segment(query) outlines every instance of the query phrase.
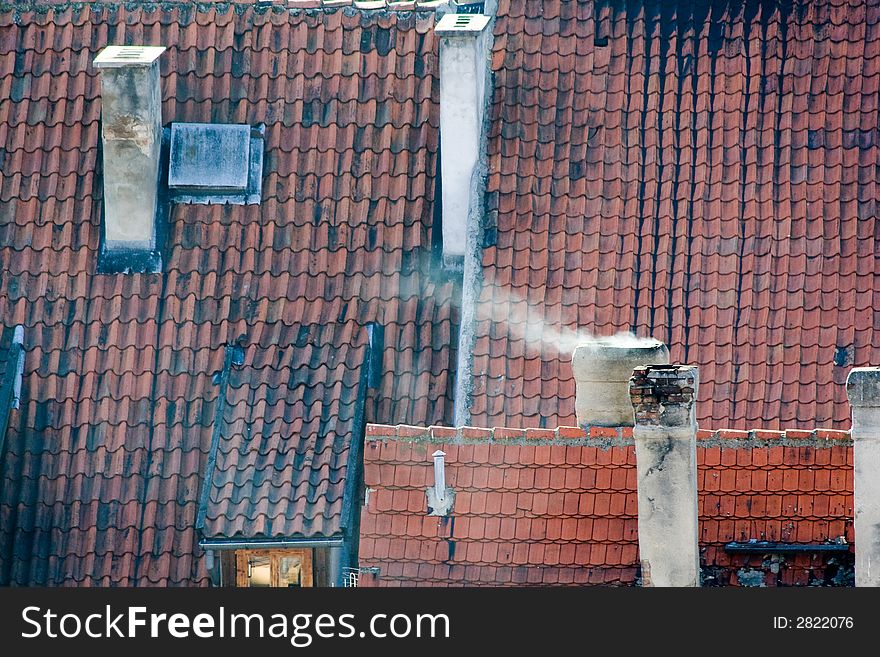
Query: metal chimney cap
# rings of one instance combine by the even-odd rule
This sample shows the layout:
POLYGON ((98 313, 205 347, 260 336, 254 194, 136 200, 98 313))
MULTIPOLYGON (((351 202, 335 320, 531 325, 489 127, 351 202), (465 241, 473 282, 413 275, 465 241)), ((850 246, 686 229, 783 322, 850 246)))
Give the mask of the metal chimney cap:
POLYGON ((436 458, 441 457, 445 457, 446 453, 441 450, 436 450, 432 455, 432 457, 436 458))
POLYGON ((110 45, 101 50, 92 63, 97 68, 118 68, 131 66, 146 67, 152 65, 167 48, 163 46, 128 46, 110 45))
POLYGON ((479 14, 463 14, 446 14, 439 20, 435 26, 434 31, 438 36, 458 36, 462 37, 475 36, 482 32, 490 22, 491 18, 490 16, 479 14))

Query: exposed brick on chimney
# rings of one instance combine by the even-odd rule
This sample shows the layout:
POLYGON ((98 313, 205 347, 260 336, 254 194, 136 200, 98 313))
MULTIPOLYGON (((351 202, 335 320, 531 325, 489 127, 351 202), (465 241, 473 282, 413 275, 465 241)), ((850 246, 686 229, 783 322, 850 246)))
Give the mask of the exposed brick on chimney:
POLYGON ((671 424, 678 425, 687 416, 695 401, 697 385, 697 372, 695 367, 680 365, 650 365, 635 368, 629 386, 631 400, 633 405, 636 424, 649 425, 671 424), (671 406, 677 412, 671 413, 671 406))

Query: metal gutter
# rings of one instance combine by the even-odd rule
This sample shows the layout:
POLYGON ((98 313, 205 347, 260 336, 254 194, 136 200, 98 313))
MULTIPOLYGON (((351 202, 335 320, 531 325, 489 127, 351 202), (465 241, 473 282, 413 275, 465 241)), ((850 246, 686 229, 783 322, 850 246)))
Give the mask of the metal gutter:
POLYGON ((851 546, 845 543, 802 544, 761 541, 763 542, 730 542, 725 545, 725 551, 729 553, 756 554, 801 554, 824 553, 848 553, 851 546))
POLYGON ((368 342, 364 361, 360 366, 358 388, 353 426, 353 430, 346 467, 346 480, 343 495, 340 526, 344 533, 351 529, 351 524, 357 524, 352 514, 361 512, 355 501, 362 466, 362 449, 365 438, 366 401, 368 389, 377 387, 382 373, 377 370, 381 361, 376 361, 377 352, 384 346, 384 332, 378 324, 372 322, 367 326, 368 342))
POLYGON ((199 546, 204 549, 220 550, 251 549, 271 549, 304 548, 339 547, 343 545, 344 539, 340 538, 312 539, 280 539, 256 540, 203 539, 199 542, 199 546))
POLYGON ((364 361, 360 365, 358 387, 349 453, 346 465, 346 480, 344 485, 340 525, 345 541, 340 552, 331 559, 330 578, 330 586, 342 586, 342 571, 357 563, 359 551, 360 504, 359 493, 363 475, 363 453, 367 416, 367 403, 369 391, 379 387, 382 374, 382 353, 384 349, 384 326, 372 321, 366 327, 368 342, 364 361))

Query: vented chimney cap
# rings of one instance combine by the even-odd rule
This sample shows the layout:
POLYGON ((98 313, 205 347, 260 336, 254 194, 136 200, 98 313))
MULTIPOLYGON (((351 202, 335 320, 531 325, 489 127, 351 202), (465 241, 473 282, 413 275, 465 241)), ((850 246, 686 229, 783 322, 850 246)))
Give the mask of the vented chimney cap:
POLYGON ((490 16, 479 14, 446 14, 439 20, 434 29, 435 33, 440 36, 474 36, 482 32, 490 22, 490 16))
POLYGON ((92 62, 96 68, 116 68, 132 66, 151 66, 167 48, 163 46, 125 46, 111 45, 102 49, 92 62))

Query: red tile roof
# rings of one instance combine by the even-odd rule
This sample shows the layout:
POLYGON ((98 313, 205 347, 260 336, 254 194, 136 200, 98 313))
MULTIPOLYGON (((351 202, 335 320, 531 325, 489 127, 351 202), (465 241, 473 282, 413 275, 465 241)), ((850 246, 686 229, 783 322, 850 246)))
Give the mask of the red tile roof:
POLYGON ((340 535, 345 521, 343 506, 353 437, 362 435, 368 349, 365 330, 350 323, 307 327, 301 324, 289 347, 270 345, 248 348, 241 366, 231 366, 219 423, 214 468, 210 466, 203 532, 207 539, 240 538, 330 537, 340 535))
MULTIPOLYGON (((633 584, 638 578, 637 485, 631 429, 603 429, 592 433, 565 427, 545 433, 496 428, 489 437, 466 428, 452 434, 372 425, 368 426, 364 476, 369 498, 361 516, 360 566, 380 568, 377 585, 483 585, 633 584), (456 493, 453 512, 447 517, 427 516, 425 489, 434 484, 431 454, 438 448, 446 452, 446 482, 456 493)), ((740 570, 763 570, 762 556, 728 555, 723 546, 729 542, 757 540, 790 543, 837 542, 841 536, 852 544, 852 448, 846 432, 701 432, 697 451, 701 557, 704 585, 739 583, 740 570)), ((767 584, 813 584, 834 576, 837 565, 820 556, 800 555, 782 560, 778 572, 765 575, 767 584)))
MULTIPOLYGON (((6 7, 0 18, 0 166, 0 242, 0 324, 24 324, 28 355, 21 412, 14 414, 0 473, 0 584, 207 584, 195 529, 206 469, 210 475, 204 529, 210 536, 337 532, 340 483, 353 429, 345 414, 367 323, 385 326, 382 378, 366 413, 387 422, 448 423, 456 322, 453 284, 430 273, 438 122, 437 48, 431 11, 294 10, 246 5, 98 3, 6 7), (101 211, 100 83, 90 60, 107 43, 170 45, 162 59, 164 121, 265 123, 267 148, 261 207, 177 207, 171 212, 164 275, 101 276, 95 273, 101 211), (324 440, 309 469, 252 460, 247 414, 271 398, 289 426, 265 436, 266 444, 301 454, 324 440), (215 466, 209 467, 225 347, 244 336, 245 366, 232 372, 215 466), (306 508, 263 516, 281 480, 305 492, 306 508), (304 409, 329 389, 339 397, 318 421, 304 409), (330 346, 352 350, 344 368, 319 367, 330 346), (267 382, 252 385, 261 365, 274 357, 267 382), (296 336, 316 330, 303 353, 296 336), (284 391, 282 376, 304 379, 284 391)), ((847 425, 842 383, 848 367, 877 360, 872 305, 878 102, 877 4, 826 0, 799 7, 709 3, 684 10, 605 2, 501 2, 496 24, 484 282, 474 354, 474 422, 534 427, 574 423, 574 387, 569 364, 553 344, 571 328, 610 333, 627 327, 669 342, 673 360, 701 366, 701 420, 715 427, 847 425), (546 325, 540 348, 526 320, 546 325)), ((839 515, 821 510, 808 534, 834 534, 839 515)), ((631 563, 616 555, 624 583, 631 563)))
POLYGON ((570 329, 609 334, 626 329, 667 342, 673 361, 701 367, 699 418, 707 426, 849 427, 843 384, 849 367, 880 361, 875 293, 878 270, 874 242, 878 195, 876 165, 880 152, 880 2, 853 0, 822 0, 806 3, 645 3, 500 0, 493 53, 494 91, 491 114, 484 286, 478 312, 472 423, 482 426, 552 426, 574 424, 574 385, 567 355, 554 346, 570 329))
POLYGON ((0 324, 0 454, 2 454, 5 443, 6 432, 10 415, 16 403, 16 397, 19 392, 22 360, 22 348, 20 342, 15 339, 15 328, 6 329, 0 324))
POLYGON ((454 326, 451 283, 429 277, 438 118, 433 12, 300 11, 223 5, 86 3, 37 8, 17 7, 0 12, 0 158, 4 174, 0 185, 0 323, 24 325, 27 356, 21 411, 13 417, 0 470, 0 584, 207 584, 195 527, 218 401, 214 375, 223 368, 225 346, 241 339, 250 360, 233 374, 226 422, 235 432, 223 436, 206 528, 217 535, 248 531, 322 533, 336 530, 339 486, 349 429, 351 377, 364 342, 354 329, 375 321, 386 329, 381 381, 367 412, 394 422, 445 422, 451 415, 448 390, 454 326), (90 60, 107 43, 168 45, 162 59, 163 121, 265 123, 267 136, 261 206, 176 206, 170 216, 164 275, 95 275, 101 216, 100 83, 90 60), (248 434, 247 413, 262 413, 269 400, 279 402, 251 427, 253 438, 301 453, 321 443, 333 451, 312 453, 312 466, 295 474, 308 492, 302 518, 263 519, 268 486, 291 473, 290 463, 245 462, 233 457, 248 434), (232 480, 242 483, 248 472, 252 504, 217 505, 232 480), (332 367, 329 346, 349 349, 345 366, 332 367), (329 327, 302 351, 300 336, 318 325, 329 327), (283 412, 287 425, 266 427, 283 412), (267 378, 255 385, 256 365, 267 378))

